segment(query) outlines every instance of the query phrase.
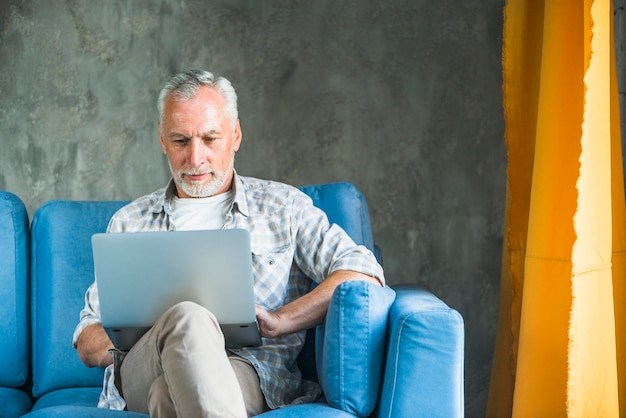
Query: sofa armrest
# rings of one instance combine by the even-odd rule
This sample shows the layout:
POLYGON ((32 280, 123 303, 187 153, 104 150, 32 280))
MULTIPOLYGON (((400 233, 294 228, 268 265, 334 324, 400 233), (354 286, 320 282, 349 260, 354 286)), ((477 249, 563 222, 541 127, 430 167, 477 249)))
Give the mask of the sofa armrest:
POLYGON ((30 353, 29 322, 28 280, 29 276, 29 223, 26 209, 20 198, 8 192, 0 191, 0 367, 0 387, 18 388, 28 380, 30 353))
POLYGON ((388 347, 383 385, 378 413, 378 417, 462 417, 464 413, 464 389, 463 385, 464 353, 464 326, 462 317, 458 312, 450 308, 430 292, 413 286, 397 286, 396 291, 396 299, 389 312, 388 347))

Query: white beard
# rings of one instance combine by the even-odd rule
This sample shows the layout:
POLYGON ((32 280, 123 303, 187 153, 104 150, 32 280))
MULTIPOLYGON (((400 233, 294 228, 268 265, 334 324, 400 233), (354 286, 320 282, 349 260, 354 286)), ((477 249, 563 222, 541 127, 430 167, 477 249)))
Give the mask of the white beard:
POLYGON ((192 197, 199 198, 209 197, 215 195, 229 179, 227 178, 227 174, 234 166, 234 158, 228 169, 223 171, 220 171, 208 169, 183 169, 176 172, 174 171, 169 163, 171 172, 177 186, 181 188, 184 193, 192 197), (204 181, 202 182, 191 181, 184 175, 196 175, 199 174, 210 174, 211 178, 209 182, 204 181))

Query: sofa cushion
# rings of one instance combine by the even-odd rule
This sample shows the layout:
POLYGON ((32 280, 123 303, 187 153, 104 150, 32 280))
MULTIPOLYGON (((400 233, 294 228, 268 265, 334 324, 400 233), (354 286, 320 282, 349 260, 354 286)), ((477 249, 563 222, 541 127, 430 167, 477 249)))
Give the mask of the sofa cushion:
POLYGON ((85 418, 149 418, 149 415, 135 412, 110 410, 106 409, 68 404, 55 407, 40 409, 31 412, 23 416, 23 418, 72 418, 76 417, 85 418))
MULTIPOLYGON (((339 225, 356 243, 374 251, 380 261, 380 252, 374 245, 368 208, 366 200, 357 187, 350 183, 344 182, 304 186, 298 188, 311 198, 314 205, 325 212, 330 222, 339 225)), ((298 358, 298 365, 304 378, 308 380, 317 381, 317 374, 315 354, 315 329, 310 329, 307 333, 306 342, 298 358)))
POLYGON ((48 408, 65 405, 84 406, 94 407, 97 406, 102 389, 102 386, 96 387, 81 387, 77 388, 61 389, 50 392, 37 399, 33 407, 33 411, 48 408))
POLYGON ((56 389, 102 385, 103 369, 84 367, 72 345, 72 336, 79 319, 79 314, 84 305, 84 296, 87 288, 94 281, 91 237, 94 233, 104 232, 113 213, 126 202, 91 202, 51 201, 42 206, 35 214, 32 225, 32 284, 31 297, 33 332, 32 336, 33 356, 33 393, 36 398, 56 389))
POLYGON ((304 404, 289 406, 264 413, 255 417, 260 418, 300 418, 304 417, 327 418, 354 418, 354 415, 337 409, 323 403, 314 403, 312 404, 304 404))
POLYGON ((117 411, 96 408, 102 387, 84 387, 80 388, 61 389, 47 393, 37 400, 31 412, 25 417, 43 417, 47 418, 58 417, 94 417, 144 418, 148 418, 148 414, 142 414, 123 411, 117 411))
POLYGON ((5 418, 15 418, 19 417, 31 409, 31 398, 27 393, 18 389, 8 388, 0 388, 0 417, 5 418))
POLYGON ((18 197, 8 192, 0 191, 0 248, 0 342, 0 386, 16 388, 22 386, 26 381, 28 375, 30 346, 28 314, 29 232, 29 225, 27 213, 24 205, 18 197))
POLYGON ((318 356, 317 361, 318 377, 328 404, 357 416, 370 416, 378 400, 382 380, 388 311, 395 298, 395 292, 387 287, 382 287, 363 281, 348 281, 338 286, 332 297, 324 324, 318 329, 318 356))

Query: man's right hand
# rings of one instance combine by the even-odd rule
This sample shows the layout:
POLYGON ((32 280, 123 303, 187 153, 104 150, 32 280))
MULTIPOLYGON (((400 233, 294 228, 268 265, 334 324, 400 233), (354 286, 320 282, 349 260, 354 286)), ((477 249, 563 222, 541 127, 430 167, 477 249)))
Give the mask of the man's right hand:
POLYGON ((77 343, 77 350, 80 360, 88 367, 96 367, 107 368, 113 361, 113 357, 109 352, 114 346, 101 324, 93 324, 86 327, 81 333, 77 343))

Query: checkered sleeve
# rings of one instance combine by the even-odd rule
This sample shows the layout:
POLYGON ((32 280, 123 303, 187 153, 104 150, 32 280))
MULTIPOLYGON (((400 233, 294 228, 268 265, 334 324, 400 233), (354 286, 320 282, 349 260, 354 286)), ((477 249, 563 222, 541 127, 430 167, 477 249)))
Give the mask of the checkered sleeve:
POLYGON ((79 336, 86 327, 93 324, 101 324, 99 306, 99 302, 96 283, 94 281, 87 290, 85 297, 85 304, 80 313, 80 319, 78 324, 75 329, 72 342, 74 347, 76 348, 79 336))
POLYGON ((296 242, 296 262, 302 271, 309 277, 319 283, 335 271, 344 270, 354 271, 377 278, 383 286, 385 282, 383 270, 370 250, 361 245, 357 245, 339 225, 330 224, 325 213, 314 206, 310 198, 302 193, 294 198, 292 214, 292 227, 296 242))

